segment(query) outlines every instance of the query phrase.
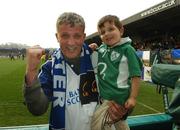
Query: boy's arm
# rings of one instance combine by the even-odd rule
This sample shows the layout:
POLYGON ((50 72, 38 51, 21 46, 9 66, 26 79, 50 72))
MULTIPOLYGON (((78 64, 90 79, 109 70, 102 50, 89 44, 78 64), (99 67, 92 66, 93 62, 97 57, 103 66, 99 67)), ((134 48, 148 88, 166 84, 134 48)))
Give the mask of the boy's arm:
POLYGON ((128 99, 125 104, 125 108, 130 109, 132 109, 136 104, 136 99, 138 95, 140 83, 140 77, 132 77, 132 83, 130 95, 128 99))

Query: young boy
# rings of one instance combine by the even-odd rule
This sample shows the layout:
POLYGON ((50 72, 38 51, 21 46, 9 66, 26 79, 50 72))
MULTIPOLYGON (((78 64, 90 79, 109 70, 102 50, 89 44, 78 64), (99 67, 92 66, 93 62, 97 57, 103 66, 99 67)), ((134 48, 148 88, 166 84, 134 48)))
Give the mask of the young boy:
MULTIPOLYGON (((103 42, 98 49, 98 61, 97 74, 98 84, 100 95, 102 99, 102 103, 96 110, 92 118, 91 126, 92 130, 111 130, 111 125, 114 124, 116 130, 129 130, 129 126, 125 121, 129 113, 134 107, 136 103, 136 98, 138 94, 142 65, 141 61, 136 54, 135 49, 131 46, 132 40, 128 37, 122 38, 124 31, 122 24, 117 16, 111 15, 106 15, 99 20, 98 25, 98 32, 103 42)), ((93 50, 96 45, 94 44, 89 45, 93 50)))

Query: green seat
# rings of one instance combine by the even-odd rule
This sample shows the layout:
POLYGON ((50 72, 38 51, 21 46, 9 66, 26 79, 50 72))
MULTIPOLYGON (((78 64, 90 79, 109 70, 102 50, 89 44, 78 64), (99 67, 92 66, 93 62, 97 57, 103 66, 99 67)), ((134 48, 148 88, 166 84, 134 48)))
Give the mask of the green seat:
POLYGON ((151 78, 153 82, 160 85, 164 85, 166 87, 170 87, 174 89, 171 99, 168 105, 168 109, 167 113, 172 116, 174 124, 180 125, 180 65, 176 65, 162 64, 154 64, 151 69, 151 78))
POLYGON ((177 81, 180 77, 180 65, 164 64, 154 64, 151 69, 151 75, 152 81, 156 84, 163 85, 169 87, 174 88, 177 81))

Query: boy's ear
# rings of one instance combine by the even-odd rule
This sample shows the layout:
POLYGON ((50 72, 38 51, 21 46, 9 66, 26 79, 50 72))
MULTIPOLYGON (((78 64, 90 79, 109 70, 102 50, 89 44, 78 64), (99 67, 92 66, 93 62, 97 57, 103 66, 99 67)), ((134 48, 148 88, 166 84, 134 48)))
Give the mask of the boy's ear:
POLYGON ((123 36, 124 32, 124 28, 123 25, 120 29, 121 36, 123 36))

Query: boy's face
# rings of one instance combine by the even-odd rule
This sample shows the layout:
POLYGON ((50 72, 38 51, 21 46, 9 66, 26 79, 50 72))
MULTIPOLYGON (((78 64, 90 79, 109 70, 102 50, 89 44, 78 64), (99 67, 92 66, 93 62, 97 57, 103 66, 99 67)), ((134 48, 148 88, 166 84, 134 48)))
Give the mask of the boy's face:
POLYGON ((85 35, 86 36, 84 32, 84 28, 80 26, 74 26, 72 27, 68 24, 63 24, 59 26, 58 31, 56 34, 57 39, 60 44, 60 47, 64 56, 69 59, 71 59, 78 58, 80 55, 83 43, 85 39, 85 35))
POLYGON ((98 30, 101 38, 103 42, 109 46, 112 46, 121 41, 121 36, 122 36, 124 31, 123 28, 123 27, 119 29, 119 28, 116 27, 114 23, 111 23, 107 21, 107 22, 104 23, 102 27, 98 30))

